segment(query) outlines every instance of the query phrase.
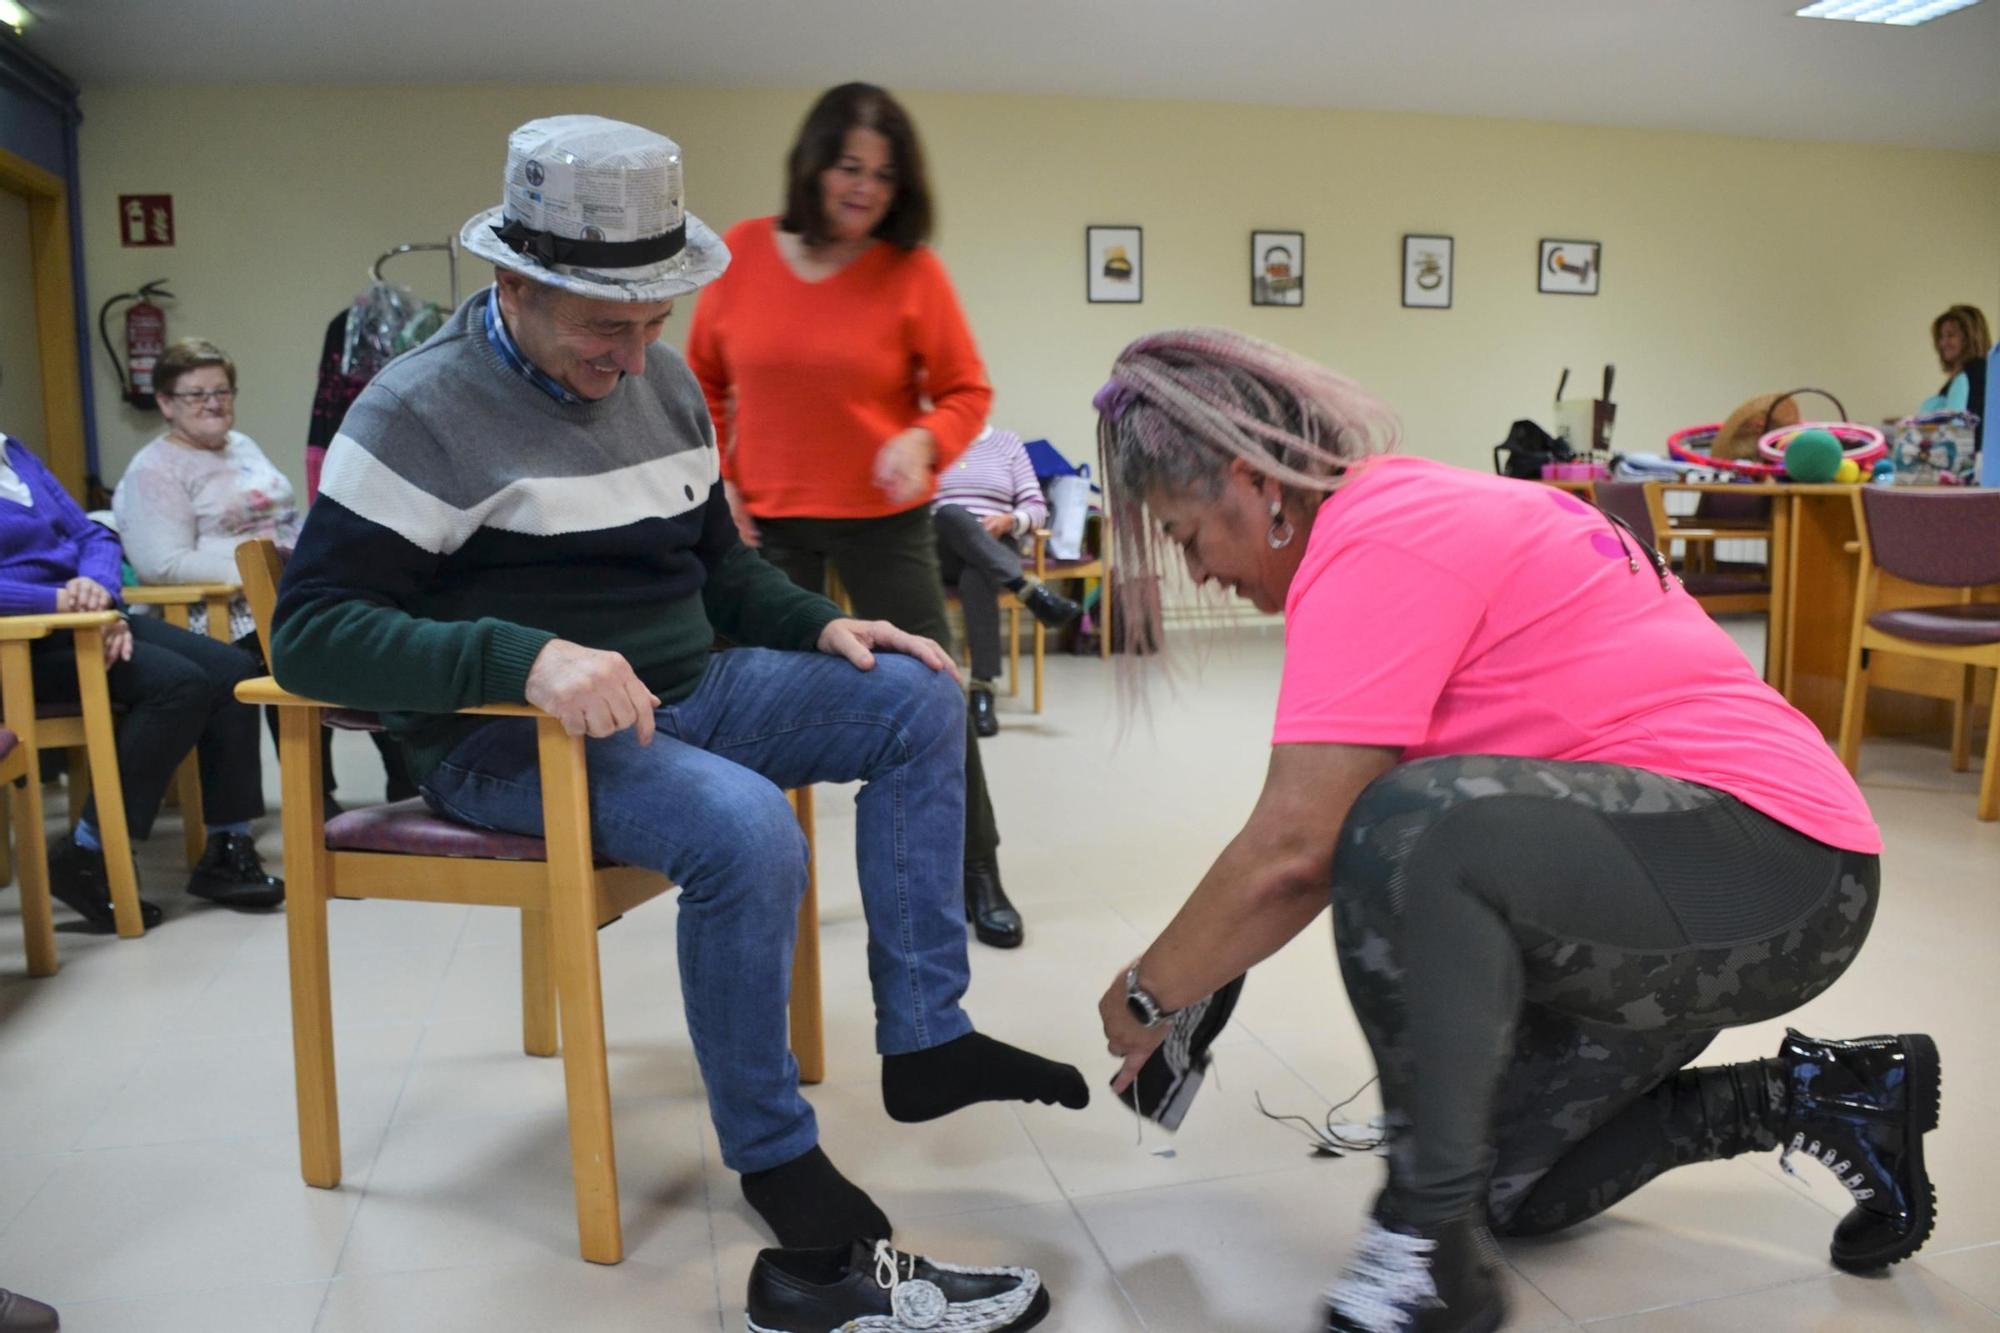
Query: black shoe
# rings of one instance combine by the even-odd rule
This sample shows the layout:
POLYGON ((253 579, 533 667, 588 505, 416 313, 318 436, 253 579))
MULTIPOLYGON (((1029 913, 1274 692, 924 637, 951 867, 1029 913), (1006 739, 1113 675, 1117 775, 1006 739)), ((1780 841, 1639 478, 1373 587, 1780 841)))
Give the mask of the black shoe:
POLYGON ((761 1250, 748 1282, 747 1321, 749 1333, 836 1333, 844 1329, 879 1328, 885 1333, 938 1328, 958 1333, 1018 1333, 1040 1323, 1050 1308, 1049 1295, 1032 1269, 960 1267, 897 1252, 887 1241, 856 1241, 850 1245, 823 1249, 761 1250))
POLYGON ((1856 1202, 1837 1226, 1829 1249, 1833 1264, 1846 1271, 1865 1272, 1898 1262, 1919 1250, 1933 1230, 1935 1194, 1924 1165, 1922 1136, 1939 1124, 1940 1060, 1933 1040, 1922 1034, 1871 1037, 1848 1041, 1819 1040, 1788 1030, 1779 1055, 1787 1067, 1789 1102, 1783 1151, 1805 1153, 1832 1170, 1856 1202))
MULTIPOLYGON (((103 851, 86 849, 76 844, 72 836, 64 836, 48 849, 49 886, 52 896, 82 917, 90 933, 107 934, 116 932, 116 922, 111 900, 103 851)), ((161 923, 164 914, 157 904, 142 899, 140 903, 142 926, 148 930, 161 923)))
POLYGON ((994 736, 1000 730, 996 712, 994 693, 991 684, 974 681, 968 692, 968 707, 973 721, 976 734, 982 738, 994 736))
POLYGON ((1502 1326, 1507 1312, 1497 1250, 1487 1229, 1470 1214, 1433 1227, 1417 1227, 1396 1222, 1380 1204, 1357 1243, 1348 1267, 1325 1296, 1325 1333, 1490 1333, 1502 1326))
POLYGON ((270 909, 284 902, 284 885, 282 880, 265 872, 253 838, 246 834, 215 833, 210 835, 203 855, 192 873, 187 887, 189 893, 237 910, 270 909))
POLYGON ((1065 626, 1077 619, 1083 610, 1079 602, 1057 594, 1040 582, 1030 581, 1019 595, 1019 600, 1034 618, 1049 627, 1058 628, 1065 626))
POLYGON ((58 1314, 53 1308, 43 1303, 4 1289, 0 1289, 0 1333, 56 1333, 60 1325, 58 1314))
POLYGON ((1023 943, 1024 931, 1021 916, 1009 899, 1002 885, 996 861, 989 859, 966 862, 964 866, 964 889, 967 920, 973 925, 976 938, 994 948, 1010 949, 1023 943))
POLYGON ((1177 1130, 1203 1081, 1211 1060, 1209 1049, 1225 1027, 1241 993, 1244 978, 1239 976, 1211 995, 1174 1013, 1169 1022, 1169 1036, 1149 1057, 1121 1097, 1129 1106, 1169 1131, 1177 1130))

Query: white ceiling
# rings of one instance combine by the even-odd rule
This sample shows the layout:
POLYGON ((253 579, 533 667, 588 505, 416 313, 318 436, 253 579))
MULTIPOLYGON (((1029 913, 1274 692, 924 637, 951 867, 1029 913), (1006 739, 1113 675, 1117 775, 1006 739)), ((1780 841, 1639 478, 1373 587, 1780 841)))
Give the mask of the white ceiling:
POLYGON ((26 36, 40 53, 82 83, 533 83, 618 82, 809 87, 862 77, 896 88, 1230 101, 1402 110, 2000 152, 2000 0, 1986 2, 1915 29, 1794 19, 1799 0, 1116 0, 335 0, 24 0, 37 19, 26 36))

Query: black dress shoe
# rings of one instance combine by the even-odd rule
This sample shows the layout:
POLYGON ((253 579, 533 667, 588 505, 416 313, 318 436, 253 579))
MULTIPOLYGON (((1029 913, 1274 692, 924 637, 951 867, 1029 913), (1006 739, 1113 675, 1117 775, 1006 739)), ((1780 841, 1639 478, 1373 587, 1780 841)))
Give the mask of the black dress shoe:
POLYGON ((1021 916, 1009 899, 1002 885, 996 861, 989 859, 965 862, 964 883, 967 920, 973 925, 976 938, 989 946, 1006 949, 1018 947, 1023 942, 1024 932, 1021 916))
POLYGON ((1922 1135, 1938 1126, 1941 1067, 1936 1046, 1929 1036, 1909 1034, 1838 1041, 1814 1039, 1789 1029, 1779 1055, 1788 1068, 1789 1100, 1784 1145, 1786 1158, 1796 1151, 1815 1158, 1836 1174, 1856 1203, 1836 1227, 1829 1254, 1837 1268, 1862 1273, 1893 1264, 1919 1250, 1934 1227, 1934 1191, 1924 1165, 1922 1135))
POLYGON ((968 705, 976 734, 983 738, 994 736, 999 731, 994 694, 991 684, 974 681, 971 686, 968 695, 968 705))
POLYGON ((0 1289, 0 1333, 55 1333, 61 1327, 57 1311, 43 1303, 4 1289, 0 1289))
POLYGON ((1079 602, 1055 593, 1042 583, 1031 581, 1018 598, 1033 617, 1045 625, 1054 628, 1065 626, 1078 618, 1083 610, 1079 602))
POLYGON ((260 910, 276 907, 284 902, 284 885, 282 880, 265 872, 253 838, 246 834, 216 833, 210 835, 203 855, 191 875, 188 885, 188 893, 237 910, 260 910))
MULTIPOLYGON (((50 847, 48 855, 49 883, 52 896, 82 917, 91 934, 110 934, 117 930, 105 862, 102 851, 83 848, 70 836, 65 836, 50 847)), ((157 904, 141 899, 142 926, 149 930, 161 922, 164 914, 157 904)))
POLYGON ((761 1250, 747 1284, 747 1322, 749 1333, 831 1333, 864 1328, 885 1333, 916 1333, 920 1330, 947 1329, 954 1333, 1020 1333, 1040 1323, 1051 1307, 1048 1293, 1034 1269, 957 1266, 897 1252, 887 1241, 855 1241, 852 1245, 823 1249, 761 1250))

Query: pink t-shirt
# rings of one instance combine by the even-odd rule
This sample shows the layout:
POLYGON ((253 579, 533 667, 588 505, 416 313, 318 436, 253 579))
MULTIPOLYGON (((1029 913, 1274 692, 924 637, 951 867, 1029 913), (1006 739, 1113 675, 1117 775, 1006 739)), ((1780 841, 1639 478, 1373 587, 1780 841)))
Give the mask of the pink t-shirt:
POLYGON ((1636 540, 1625 538, 1640 566, 1633 574, 1616 528, 1591 505, 1552 487, 1477 473, 1429 460, 1391 456, 1367 462, 1320 510, 1286 605, 1286 654, 1274 741, 1401 747, 1404 761, 1445 754, 1501 754, 1631 766, 1719 789, 1815 840, 1857 852, 1880 852, 1881 836, 1857 786, 1813 724, 1760 679, 1737 646, 1677 583, 1666 593, 1636 540))

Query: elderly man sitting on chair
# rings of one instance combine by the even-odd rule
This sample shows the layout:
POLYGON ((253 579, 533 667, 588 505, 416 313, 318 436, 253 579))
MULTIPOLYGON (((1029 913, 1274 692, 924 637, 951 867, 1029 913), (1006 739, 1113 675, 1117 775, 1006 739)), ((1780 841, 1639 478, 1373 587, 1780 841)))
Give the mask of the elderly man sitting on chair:
POLYGON ((680 886, 679 959, 686 1015, 724 1159, 783 1246, 813 1246, 889 1236, 889 1221, 824 1155, 787 1046, 787 996, 795 919, 806 881, 806 846, 783 793, 801 784, 859 780, 857 847, 886 1111, 897 1121, 928 1120, 984 1099, 1085 1105, 1089 1092, 1077 1071, 982 1036, 959 1005, 969 977, 962 903, 963 701, 940 646, 884 623, 845 619, 740 544, 722 492, 714 435, 699 386, 678 355, 655 342, 677 299, 721 275, 729 257, 719 238, 681 206, 681 150, 659 134, 595 117, 567 116, 522 125, 509 139, 504 204, 466 223, 463 246, 498 266, 497 284, 467 301, 437 335, 384 370, 353 405, 326 459, 322 491, 283 579, 271 659, 283 685, 333 702, 385 712, 433 809, 474 825, 539 836, 543 821, 532 723, 452 715, 468 705, 528 701, 587 736, 593 843, 606 857, 663 872, 680 886), (742 647, 712 654, 717 634, 742 647))

